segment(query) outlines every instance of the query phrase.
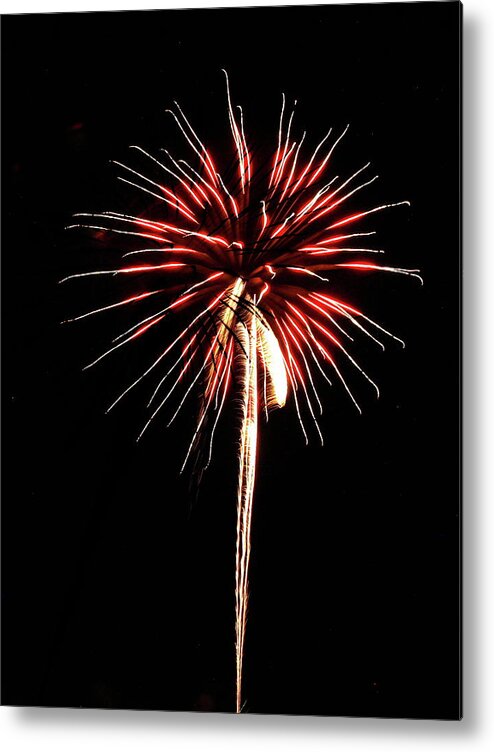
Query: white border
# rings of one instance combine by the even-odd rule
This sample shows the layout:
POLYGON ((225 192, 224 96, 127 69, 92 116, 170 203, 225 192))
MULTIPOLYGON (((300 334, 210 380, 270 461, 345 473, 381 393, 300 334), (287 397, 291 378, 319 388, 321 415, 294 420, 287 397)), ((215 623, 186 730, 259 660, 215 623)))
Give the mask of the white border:
MULTIPOLYGON (((146 10, 176 8, 212 8, 275 6, 302 5, 334 5, 353 4, 348 0, 308 0, 271 0, 267 2, 260 0, 190 0, 172 0, 157 2, 148 1, 138 2, 134 0, 100 0, 74 0, 70 2, 66 0, 17 0, 1 0, 0 5, 1 14, 12 13, 36 13, 117 10, 146 10)), ((467 10, 471 9, 478 13, 487 13, 490 5, 489 0, 467 0, 464 4, 467 10)), ((387 0, 355 0, 355 4, 367 4, 378 3, 383 4, 387 0)), ((400 2, 415 2, 418 0, 389 0, 400 2)))
MULTIPOLYGON (((494 128, 492 72, 494 68, 494 0, 465 0, 464 7, 464 458, 464 720, 460 722, 413 721, 209 715, 138 712, 0 708, 0 746, 4 752, 87 752, 139 750, 214 750, 218 752, 279 752, 322 750, 364 750, 370 752, 448 751, 491 752, 494 748, 494 585, 488 574, 494 572, 494 492, 491 469, 494 462, 492 429, 494 396, 493 323, 494 248, 490 222, 494 212, 493 179, 494 128)), ((1 0, 1 13, 51 12, 84 10, 147 9, 174 7, 208 7, 255 6, 263 2, 143 2, 65 2, 1 0)), ((271 5, 303 4, 286 0, 271 5)), ((443 215, 437 222, 447 222, 449 218, 443 215)))

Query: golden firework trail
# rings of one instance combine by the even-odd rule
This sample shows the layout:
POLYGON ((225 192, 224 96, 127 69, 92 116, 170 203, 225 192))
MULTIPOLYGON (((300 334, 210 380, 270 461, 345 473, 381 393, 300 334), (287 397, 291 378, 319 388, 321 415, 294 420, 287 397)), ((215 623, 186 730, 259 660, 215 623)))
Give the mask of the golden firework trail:
POLYGON ((247 356, 241 351, 239 355, 242 385, 242 408, 239 455, 239 471, 237 501, 236 575, 236 713, 241 711, 242 697, 242 671, 248 597, 248 575, 251 541, 251 524, 256 462, 258 423, 257 364, 257 323, 254 315, 249 312, 245 331, 239 331, 247 356))
MULTIPOLYGON (((265 322, 254 313, 249 311, 246 318, 245 326, 237 326, 237 332, 241 346, 238 353, 241 392, 242 398, 239 455, 239 468, 237 504, 236 581, 236 711, 240 714, 242 703, 242 670, 248 599, 248 576, 251 545, 251 529, 258 437, 259 403, 258 386, 258 357, 262 360, 266 375, 265 384, 269 399, 265 397, 266 405, 281 407, 285 404, 287 389, 286 373, 283 365, 281 351, 274 335, 265 322)), ((255 300, 251 300, 252 305, 255 306, 255 300)))
POLYGON ((357 337, 366 337, 384 350, 384 337, 404 343, 337 293, 339 279, 351 274, 357 289, 359 276, 381 271, 420 278, 417 270, 394 267, 367 260, 384 252, 365 243, 376 231, 361 228, 370 216, 408 201, 347 211, 355 196, 378 178, 362 178, 369 162, 344 179, 330 173, 333 153, 349 126, 334 139, 330 128, 311 153, 303 148, 306 135, 293 136, 295 103, 289 115, 284 94, 275 149, 256 155, 245 131, 243 109, 232 104, 226 71, 227 113, 233 143, 233 157, 218 164, 177 103, 170 111, 189 150, 189 158, 176 158, 165 149, 157 157, 136 146, 130 147, 143 168, 117 162, 121 181, 141 193, 147 202, 140 214, 110 212, 76 214, 81 220, 70 227, 83 227, 128 243, 119 266, 74 274, 65 279, 100 278, 103 284, 119 279, 139 281, 134 293, 68 319, 75 321, 122 307, 140 310, 135 323, 115 337, 110 347, 85 367, 90 367, 151 331, 163 333, 166 343, 109 407, 109 411, 145 379, 157 378, 147 406, 150 410, 139 439, 157 417, 168 411, 167 426, 172 424, 192 394, 200 396, 196 424, 181 471, 193 455, 199 475, 211 462, 215 431, 229 394, 236 394, 240 403, 236 546, 236 711, 241 712, 244 649, 247 618, 251 526, 260 418, 291 400, 306 444, 312 431, 323 444, 317 416, 324 410, 319 388, 336 378, 360 412, 343 370, 349 365, 378 392, 377 386, 349 352, 357 337))

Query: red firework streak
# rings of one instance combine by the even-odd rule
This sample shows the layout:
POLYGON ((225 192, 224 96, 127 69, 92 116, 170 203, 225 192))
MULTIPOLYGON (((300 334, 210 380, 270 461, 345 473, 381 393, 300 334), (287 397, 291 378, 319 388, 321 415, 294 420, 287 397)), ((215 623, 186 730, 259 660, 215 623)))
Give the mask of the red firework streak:
POLYGON ((350 214, 345 213, 345 202, 377 178, 361 179, 368 163, 344 180, 328 174, 333 151, 348 129, 334 138, 330 129, 307 158, 301 150, 306 133, 297 141, 291 136, 294 110, 287 114, 284 94, 277 143, 272 159, 257 165, 245 133, 242 108, 232 106, 226 71, 227 115, 233 139, 233 168, 219 167, 177 103, 171 113, 190 149, 192 161, 176 160, 167 150, 159 159, 133 146, 162 175, 156 181, 128 166, 118 163, 125 176, 119 179, 151 196, 160 207, 159 221, 149 215, 137 216, 112 212, 81 214, 81 226, 145 241, 146 247, 123 255, 138 255, 144 262, 124 263, 118 268, 72 275, 69 279, 100 275, 120 275, 149 280, 149 289, 69 320, 74 321, 118 307, 139 308, 140 302, 151 298, 156 308, 116 338, 112 346, 86 367, 92 366, 157 326, 167 335, 169 317, 181 314, 183 326, 175 338, 169 337, 142 374, 119 395, 109 410, 146 377, 157 376, 149 404, 152 411, 139 436, 165 407, 171 405, 170 426, 193 391, 201 395, 196 425, 181 471, 206 438, 207 450, 201 454, 204 469, 210 463, 215 430, 228 396, 236 393, 241 403, 237 513, 236 566, 236 711, 241 712, 243 651, 247 609, 251 525, 259 416, 292 400, 306 444, 311 430, 324 443, 316 416, 323 411, 316 382, 339 380, 356 407, 360 409, 337 364, 344 358, 378 391, 377 387, 344 346, 353 339, 349 332, 358 330, 384 349, 381 339, 394 336, 356 307, 327 292, 329 278, 336 270, 396 273, 420 278, 418 271, 381 265, 372 260, 383 251, 361 246, 363 237, 375 235, 373 231, 355 232, 354 227, 369 215, 409 202, 382 205, 350 214))

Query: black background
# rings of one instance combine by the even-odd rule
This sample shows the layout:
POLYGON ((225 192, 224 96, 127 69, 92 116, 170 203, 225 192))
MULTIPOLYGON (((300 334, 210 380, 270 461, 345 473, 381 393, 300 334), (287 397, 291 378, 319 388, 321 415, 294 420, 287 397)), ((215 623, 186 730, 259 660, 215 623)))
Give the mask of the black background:
POLYGON ((74 212, 132 208, 134 193, 118 184, 109 159, 130 160, 126 147, 134 142, 153 152, 166 145, 185 156, 184 144, 164 110, 177 98, 204 139, 216 146, 228 136, 222 67, 228 68, 235 102, 243 104, 247 127, 258 142, 275 143, 282 91, 298 99, 296 128, 314 148, 330 124, 339 132, 349 122, 352 127, 335 154, 335 172, 346 176, 370 159, 381 179, 359 197, 359 209, 408 198, 412 205, 372 216, 364 229, 374 229, 391 265, 421 268, 425 282, 392 275, 341 278, 342 292, 408 343, 405 350, 392 342, 384 353, 360 342, 357 356, 382 389, 379 401, 356 373, 349 376, 364 413, 360 417, 341 389, 324 391, 326 448, 305 447, 292 407, 276 412, 263 430, 254 510, 250 608, 246 644, 244 692, 247 712, 447 718, 459 717, 459 435, 458 431, 459 197, 459 4, 448 3, 28 16, 3 17, 3 260, 4 406, 2 703, 6 704, 232 711, 234 707, 235 420, 227 415, 216 444, 215 458, 195 503, 190 501, 187 479, 177 476, 191 427, 187 417, 168 431, 158 422, 141 443, 135 444, 150 387, 141 389, 107 417, 103 410, 150 358, 158 341, 127 351, 89 371, 80 371, 125 325, 125 316, 106 314, 96 320, 60 326, 59 321, 114 299, 115 287, 90 282, 56 283, 65 275, 105 265, 112 255, 87 234, 64 230, 74 212))

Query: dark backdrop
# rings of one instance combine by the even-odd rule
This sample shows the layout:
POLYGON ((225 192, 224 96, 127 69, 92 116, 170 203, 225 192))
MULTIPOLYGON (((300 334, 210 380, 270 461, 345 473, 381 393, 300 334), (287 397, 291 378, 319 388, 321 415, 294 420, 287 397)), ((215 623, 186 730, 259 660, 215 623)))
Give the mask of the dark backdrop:
POLYGON ((324 392, 326 448, 305 447, 292 408, 277 412, 263 430, 254 515, 250 606, 246 647, 244 693, 248 712, 457 718, 459 714, 459 376, 458 372, 459 256, 459 3, 449 2, 388 5, 12 16, 3 18, 3 320, 4 324, 3 633, 3 704, 232 711, 234 706, 235 423, 227 417, 217 439, 215 458, 195 503, 189 499, 187 479, 177 476, 191 427, 187 418, 167 432, 161 422, 136 446, 148 390, 141 389, 107 417, 103 411, 149 357, 146 348, 131 350, 86 373, 80 369, 124 327, 118 314, 60 327, 59 321, 100 304, 102 288, 93 282, 56 285, 62 276, 100 265, 104 249, 90 235, 64 230, 75 211, 131 208, 134 194, 118 184, 110 159, 128 160, 127 145, 184 147, 164 110, 177 97, 204 138, 216 145, 228 134, 222 66, 229 70, 235 101, 243 104, 247 126, 257 142, 275 143, 282 91, 299 100, 296 127, 314 147, 329 126, 351 128, 335 155, 335 171, 346 176, 370 159, 382 179, 362 194, 359 206, 410 199, 412 206, 376 215, 367 227, 376 230, 391 265, 421 268, 426 283, 392 275, 348 280, 348 296, 408 343, 406 349, 390 344, 385 353, 364 345, 356 354, 382 389, 378 402, 356 373, 350 380, 364 411, 360 417, 340 388, 324 392))

